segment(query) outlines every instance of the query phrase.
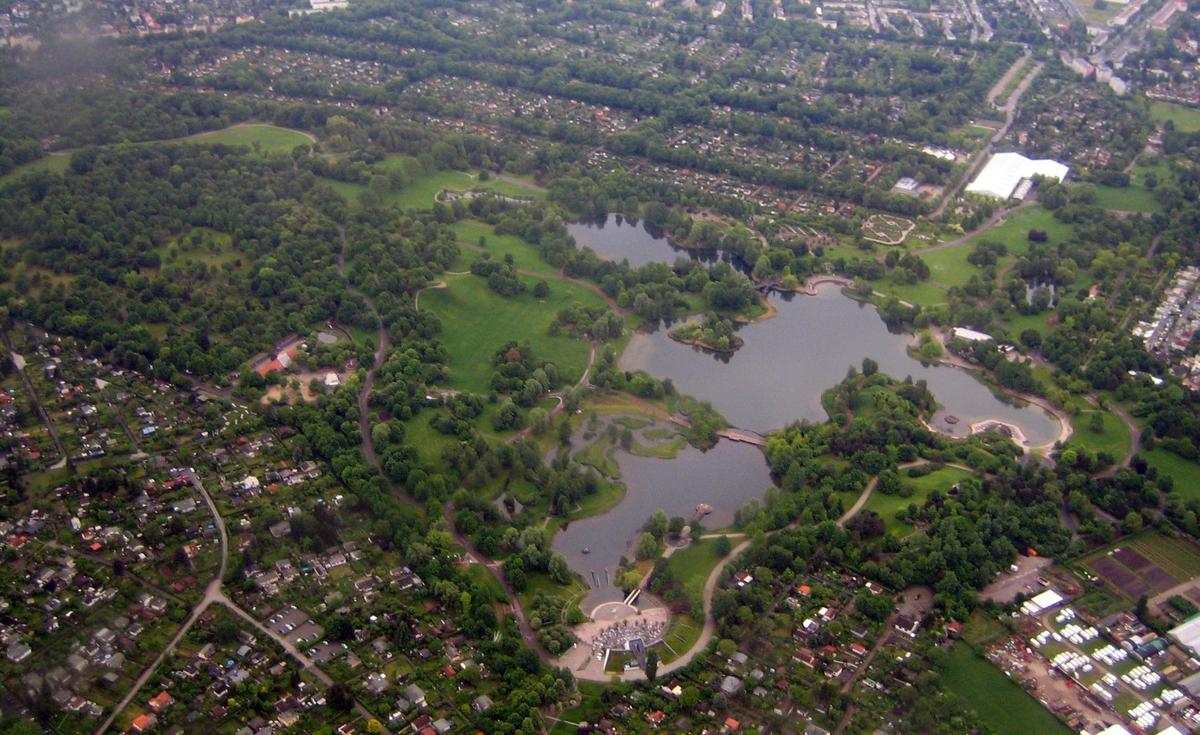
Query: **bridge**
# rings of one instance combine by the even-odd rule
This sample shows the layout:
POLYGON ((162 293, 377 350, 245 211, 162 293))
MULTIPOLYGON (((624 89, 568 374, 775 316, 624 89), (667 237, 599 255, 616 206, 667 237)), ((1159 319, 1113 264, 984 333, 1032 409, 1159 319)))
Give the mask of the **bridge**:
MULTIPOLYGON (((750 444, 755 446, 762 447, 766 446, 767 440, 762 436, 733 429, 724 429, 716 432, 717 436, 731 441, 750 444)), ((686 418, 674 415, 671 415, 666 418, 670 423, 687 428, 691 427, 690 423, 686 418)))
POLYGON ((722 430, 717 432, 717 435, 731 441, 745 443, 761 447, 765 446, 767 442, 766 439, 758 435, 745 433, 733 430, 722 430))

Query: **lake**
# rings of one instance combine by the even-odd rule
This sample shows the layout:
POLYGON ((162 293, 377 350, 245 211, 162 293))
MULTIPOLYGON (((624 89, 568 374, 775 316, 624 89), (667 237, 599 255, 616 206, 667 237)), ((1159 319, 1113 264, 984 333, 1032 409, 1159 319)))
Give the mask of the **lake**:
MULTIPOLYGON (((607 513, 571 523, 553 539, 553 549, 562 554, 592 589, 581 605, 587 614, 599 603, 622 598, 622 592, 613 586, 613 576, 622 555, 633 562, 636 543, 645 522, 655 511, 662 509, 670 516, 681 516, 692 522, 698 503, 709 503, 714 511, 701 522, 708 529, 730 526, 737 510, 752 499, 760 498, 772 483, 769 470, 760 449, 750 445, 723 440, 705 453, 688 445, 672 460, 640 457, 619 450, 614 454, 628 492, 619 504, 607 513)), ((584 449, 588 441, 577 436, 572 445, 578 450, 584 449)))
POLYGON ((734 426, 759 432, 774 431, 802 418, 816 423, 828 419, 820 401, 822 392, 843 380, 850 366, 860 367, 864 356, 875 360, 882 371, 900 380, 907 376, 925 380, 942 408, 933 418, 934 426, 945 433, 965 435, 972 423, 993 418, 1020 427, 1031 446, 1053 441, 1058 435, 1058 421, 1035 406, 1017 407, 1002 399, 964 370, 948 366, 926 366, 908 354, 909 335, 890 333, 874 307, 843 296, 838 285, 818 286, 816 296, 772 294, 769 298, 779 313, 772 317, 745 326, 737 332, 746 344, 731 357, 716 355, 670 339, 666 328, 634 334, 619 363, 625 370, 644 370, 652 375, 672 379, 678 391, 708 401, 734 426), (961 422, 953 426, 944 422, 946 415, 956 416, 961 422))
POLYGON ((596 221, 572 223, 567 225, 567 230, 580 248, 589 247, 602 258, 618 262, 625 260, 630 266, 635 268, 651 263, 663 263, 672 264, 680 257, 712 264, 726 255, 720 251, 688 249, 673 245, 663 233, 651 232, 643 223, 633 224, 621 215, 610 214, 606 218, 596 221))
MULTIPOLYGON (((816 295, 772 294, 769 298, 778 312, 772 317, 741 327, 738 332, 746 344, 731 356, 719 356, 670 339, 666 328, 634 334, 620 359, 620 367, 672 379, 678 391, 709 402, 736 427, 761 433, 776 430, 802 418, 818 423, 828 419, 819 399, 824 391, 842 381, 851 365, 859 369, 864 357, 873 358, 884 372, 900 380, 907 376, 925 380, 942 408, 931 418, 934 426, 947 434, 965 436, 973 423, 991 418, 1018 426, 1032 446, 1054 441, 1060 429, 1056 419, 1034 406, 1012 406, 964 370, 947 366, 927 366, 907 354, 910 335, 891 333, 873 306, 844 297, 837 285, 818 286, 816 295), (960 421, 952 425, 944 419, 952 414, 960 421)), ((688 447, 671 460, 638 457, 618 450, 615 456, 628 492, 619 505, 604 514, 573 523, 555 537, 553 545, 592 588, 581 605, 586 614, 598 603, 622 597, 612 578, 621 555, 632 560, 636 541, 647 518, 659 508, 692 521, 698 503, 710 503, 714 512, 702 522, 707 529, 729 526, 737 509, 762 494, 772 484, 764 456, 757 447, 723 440, 707 453, 688 447)), ((569 225, 578 245, 591 247, 603 258, 628 261, 633 267, 653 262, 673 263, 680 255, 712 262, 718 255, 675 248, 664 238, 614 215, 602 222, 569 225)), ((580 450, 587 444, 580 435, 573 446, 580 450)))

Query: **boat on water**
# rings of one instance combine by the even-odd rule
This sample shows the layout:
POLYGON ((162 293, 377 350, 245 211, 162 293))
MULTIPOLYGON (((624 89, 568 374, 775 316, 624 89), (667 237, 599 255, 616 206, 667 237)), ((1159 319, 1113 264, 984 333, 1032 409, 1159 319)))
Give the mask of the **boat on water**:
POLYGON ((959 418, 955 416, 951 415, 947 415, 944 419, 945 423, 952 425, 959 423, 959 418))
POLYGON ((584 554, 590 554, 591 550, 590 547, 585 547, 580 551, 584 554))
POLYGON ((701 503, 696 506, 694 519, 699 520, 713 512, 712 506, 706 503, 701 503))

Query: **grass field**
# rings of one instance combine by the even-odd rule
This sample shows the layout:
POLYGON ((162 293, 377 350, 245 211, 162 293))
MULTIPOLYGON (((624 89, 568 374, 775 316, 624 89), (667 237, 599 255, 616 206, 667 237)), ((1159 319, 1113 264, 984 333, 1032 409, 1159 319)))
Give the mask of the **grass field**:
MULTIPOLYGON (((475 276, 448 276, 448 288, 425 291, 421 297, 421 307, 438 316, 444 328, 442 339, 448 351, 452 376, 448 386, 481 393, 487 393, 492 372, 491 360, 496 351, 508 340, 530 341, 537 357, 557 364, 565 383, 575 383, 586 367, 590 347, 584 340, 564 336, 552 337, 548 331, 559 310, 577 301, 591 307, 603 307, 600 297, 584 288, 564 282, 552 283, 549 297, 539 302, 528 290, 517 297, 504 298, 490 290, 482 279, 475 276)), ((531 289, 537 279, 521 278, 531 289)))
POLYGON ((298 131, 267 124, 242 124, 219 130, 199 134, 182 139, 187 142, 210 144, 222 144, 234 146, 245 145, 267 153, 288 152, 300 145, 310 145, 314 142, 307 134, 298 131))
MULTIPOLYGON (((720 561, 722 557, 717 553, 717 539, 704 539, 693 542, 688 546, 673 553, 667 560, 668 567, 690 597, 700 597, 708 577, 713 569, 720 561)), ((734 547, 740 541, 732 539, 734 547)))
POLYGON ((1132 438, 1128 428, 1120 418, 1110 412, 1093 410, 1080 413, 1071 420, 1074 431, 1067 444, 1080 447, 1092 452, 1106 452, 1118 461, 1124 459, 1130 451, 1132 438), (1093 431, 1090 427, 1091 419, 1097 415, 1102 416, 1103 428, 1100 432, 1093 431))
POLYGON ((1200 498, 1200 464, 1190 461, 1164 449, 1158 448, 1142 452, 1140 456, 1146 459, 1150 466, 1156 468, 1160 474, 1164 474, 1172 478, 1174 482, 1172 493, 1188 499, 1200 498))
MULTIPOLYGON (((546 194, 540 190, 493 178, 486 181, 479 181, 475 175, 459 171, 445 170, 431 173, 419 177, 410 185, 400 190, 383 195, 382 205, 410 209, 429 209, 433 207, 437 195, 444 190, 459 192, 475 189, 490 191, 506 196, 542 199, 546 194)), ((359 196, 367 189, 365 185, 324 180, 351 204, 357 204, 359 196)), ((400 165, 403 157, 393 156, 386 159, 374 167, 380 171, 388 171, 400 165)))
POLYGON ((978 656, 966 644, 958 643, 951 649, 946 667, 942 673, 942 680, 946 689, 959 697, 988 725, 989 731, 995 735, 1027 735, 1031 733, 1046 735, 1068 735, 1071 731, 1037 701, 986 660, 978 656))
POLYGON ((1162 206, 1155 197, 1153 192, 1142 186, 1133 185, 1126 187, 1116 187, 1093 185, 1096 195, 1096 203, 1104 209, 1147 213, 1162 212, 1162 206))
POLYGON ((66 171, 70 162, 70 155, 49 155, 17 167, 4 176, 0 176, 0 186, 26 174, 41 171, 48 171, 56 173, 62 173, 66 171))
POLYGON ((967 620, 962 631, 962 639, 972 646, 984 645, 1004 635, 1006 631, 1004 627, 994 616, 976 609, 967 620))
POLYGON ((1173 122, 1176 130, 1183 132, 1195 132, 1200 131, 1200 109, 1162 102, 1152 102, 1150 110, 1151 119, 1162 124, 1169 120, 1173 122))
POLYGON ((888 532, 906 535, 915 530, 912 526, 896 519, 897 512, 913 504, 920 507, 930 493, 936 490, 947 491, 956 483, 972 474, 954 467, 944 467, 925 476, 914 478, 908 477, 902 472, 900 473, 902 484, 913 490, 911 497, 904 497, 873 492, 863 509, 874 511, 883 519, 888 532))
MULTIPOLYGON (((481 238, 485 244, 483 249, 492 255, 494 260, 502 260, 507 255, 512 255, 516 267, 523 270, 552 274, 557 273, 558 269, 545 262, 538 253, 535 247, 513 235, 496 235, 492 226, 476 221, 465 221, 454 224, 452 228, 460 240, 471 245, 479 245, 481 238)), ((466 255, 468 263, 476 257, 475 253, 469 251, 466 255)))

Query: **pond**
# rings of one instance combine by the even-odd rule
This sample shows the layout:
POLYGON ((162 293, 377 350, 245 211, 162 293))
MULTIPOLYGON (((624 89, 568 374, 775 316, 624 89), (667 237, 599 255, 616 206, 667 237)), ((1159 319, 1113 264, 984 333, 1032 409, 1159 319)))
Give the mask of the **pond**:
MULTIPOLYGON (((636 456, 619 450, 614 454, 628 492, 619 504, 607 513, 571 523, 554 537, 553 548, 567 559, 572 569, 581 575, 591 589, 580 607, 589 614, 596 604, 622 598, 622 592, 613 585, 617 565, 622 556, 633 562, 636 543, 646 520, 660 508, 670 516, 683 516, 690 524, 700 503, 708 503, 713 511, 702 520, 704 528, 715 529, 730 525, 737 510, 754 498, 760 498, 772 483, 768 467, 760 450, 751 445, 722 440, 706 453, 687 445, 671 460, 636 456)), ((577 450, 585 447, 588 441, 578 436, 572 443, 577 450)))
POLYGON ((651 263, 662 263, 673 264, 680 256, 710 264, 727 256, 720 251, 688 249, 673 245, 664 233, 652 231, 643 223, 633 223, 621 215, 610 214, 605 218, 596 221, 567 224, 567 230, 580 248, 590 247, 602 258, 618 262, 626 260, 630 266, 635 268, 651 263))
POLYGON ((907 376, 925 380, 942 408, 933 418, 934 427, 949 434, 967 435, 972 423, 993 419, 1018 426, 1031 446, 1051 442, 1059 435, 1058 421, 1035 406, 1018 407, 1001 398, 964 370, 947 366, 926 366, 908 354, 909 335, 890 333, 874 307, 843 296, 835 284, 820 285, 815 296, 772 295, 768 298, 779 312, 770 318, 744 326, 738 333, 746 344, 732 356, 720 356, 670 340, 667 329, 635 333, 620 360, 621 367, 671 379, 680 392, 708 401, 736 427, 761 432, 776 430, 802 418, 816 423, 828 419, 820 401, 822 392, 843 380, 850 366, 860 367, 864 357, 873 358, 884 372, 900 380, 907 376), (947 424, 946 416, 957 417, 958 424, 947 424))

